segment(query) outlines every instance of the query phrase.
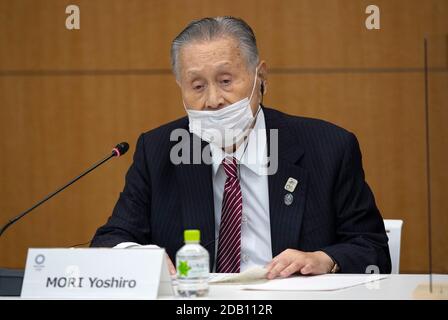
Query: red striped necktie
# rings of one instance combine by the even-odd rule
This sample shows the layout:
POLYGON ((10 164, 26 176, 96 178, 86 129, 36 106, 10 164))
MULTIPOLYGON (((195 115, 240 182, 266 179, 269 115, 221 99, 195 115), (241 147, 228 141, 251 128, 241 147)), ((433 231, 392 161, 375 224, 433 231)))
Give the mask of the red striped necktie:
POLYGON ((241 249, 241 230, 242 208, 242 196, 240 184, 238 177, 237 160, 233 157, 230 159, 224 159, 222 164, 227 177, 225 182, 220 224, 217 259, 217 273, 240 273, 241 249))

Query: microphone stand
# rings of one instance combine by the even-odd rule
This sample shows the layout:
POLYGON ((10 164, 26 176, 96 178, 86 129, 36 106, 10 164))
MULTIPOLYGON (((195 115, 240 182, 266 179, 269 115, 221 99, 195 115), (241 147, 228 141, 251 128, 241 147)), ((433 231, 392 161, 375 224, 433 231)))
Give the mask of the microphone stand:
POLYGON ((43 199, 38 202, 28 209, 17 216, 13 218, 4 225, 0 230, 0 237, 6 230, 6 229, 33 210, 41 205, 71 185, 95 169, 99 166, 103 164, 113 157, 123 155, 127 150, 128 146, 126 143, 127 148, 120 150, 120 145, 113 149, 112 153, 103 159, 96 163, 88 169, 76 177, 71 180, 66 184, 55 191, 48 195, 43 199))

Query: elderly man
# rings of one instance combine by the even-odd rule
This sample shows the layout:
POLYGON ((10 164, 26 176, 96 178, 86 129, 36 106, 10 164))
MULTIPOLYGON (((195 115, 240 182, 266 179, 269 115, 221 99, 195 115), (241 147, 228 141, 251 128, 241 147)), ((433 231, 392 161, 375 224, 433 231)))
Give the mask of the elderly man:
POLYGON ((202 236, 202 243, 210 253, 210 269, 217 272, 239 272, 255 265, 267 266, 268 278, 285 277, 295 273, 308 274, 320 274, 332 272, 363 273, 372 268, 384 273, 390 273, 391 265, 387 239, 382 218, 375 204, 374 197, 364 178, 359 146, 355 136, 344 129, 323 121, 287 115, 262 106, 262 98, 266 92, 267 71, 265 62, 259 59, 255 36, 252 30, 243 20, 231 17, 216 17, 193 21, 173 40, 171 50, 172 68, 182 94, 183 104, 188 116, 142 134, 138 140, 133 163, 127 174, 125 187, 108 222, 97 231, 92 241, 92 246, 114 246, 123 242, 157 245, 166 249, 169 257, 173 262, 177 250, 183 245, 183 229, 200 229, 202 236), (179 130, 188 130, 181 154, 191 160, 190 147, 198 146, 212 157, 202 157, 198 163, 172 159, 179 141, 173 141, 172 133, 179 130), (273 170, 265 170, 268 162, 273 170))

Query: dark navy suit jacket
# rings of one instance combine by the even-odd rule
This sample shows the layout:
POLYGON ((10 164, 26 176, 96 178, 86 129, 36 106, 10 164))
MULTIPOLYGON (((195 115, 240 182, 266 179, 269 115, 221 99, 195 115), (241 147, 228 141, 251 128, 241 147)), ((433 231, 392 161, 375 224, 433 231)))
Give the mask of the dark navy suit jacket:
MULTIPOLYGON (((367 266, 377 265, 382 273, 391 273, 391 262, 383 220, 376 206, 373 194, 365 181, 360 150, 356 137, 348 131, 324 121, 287 115, 278 111, 263 107, 267 129, 278 129, 278 146, 279 158, 277 173, 268 177, 272 255, 276 255, 289 248, 305 251, 323 250, 338 263, 341 273, 365 273, 367 266), (293 193, 294 201, 289 205, 285 205, 285 184, 289 177, 297 179, 299 183, 293 193)), ((188 129, 188 119, 185 117, 157 128, 141 135, 138 140, 133 162, 126 176, 126 183, 112 214, 106 224, 98 229, 92 241, 91 246, 110 247, 127 240, 143 244, 156 244, 165 249, 174 262, 176 252, 183 244, 183 230, 192 228, 201 230, 202 243, 210 253, 210 264, 214 265, 215 249, 214 241, 215 233, 212 170, 211 164, 173 164, 170 160, 170 150, 178 141, 170 141, 170 133, 177 128, 188 129)), ((270 142, 268 133, 268 151, 270 142)))

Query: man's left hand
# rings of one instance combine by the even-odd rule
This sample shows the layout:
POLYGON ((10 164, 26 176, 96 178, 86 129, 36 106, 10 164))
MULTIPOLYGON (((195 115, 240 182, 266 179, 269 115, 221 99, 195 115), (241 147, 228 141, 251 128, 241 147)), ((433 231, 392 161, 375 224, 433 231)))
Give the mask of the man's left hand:
POLYGON ((300 273, 304 275, 315 275, 327 273, 331 271, 334 265, 333 260, 325 253, 323 251, 307 252, 291 249, 287 249, 275 257, 273 259, 266 267, 268 271, 266 277, 269 279, 273 279, 277 277, 287 277, 295 273, 300 273))

